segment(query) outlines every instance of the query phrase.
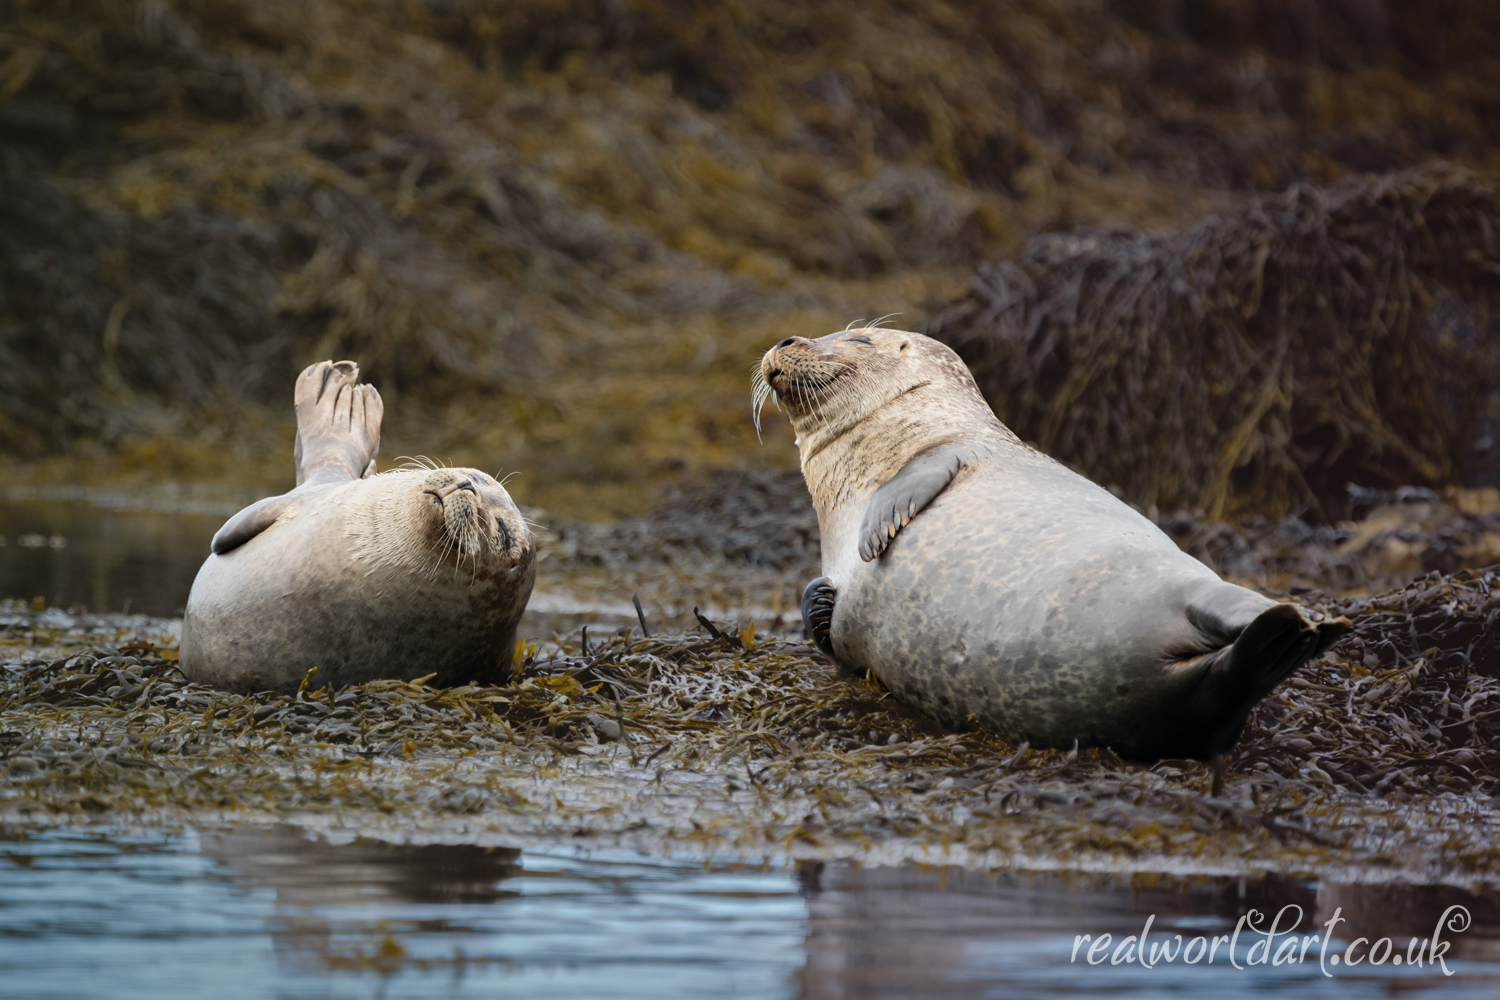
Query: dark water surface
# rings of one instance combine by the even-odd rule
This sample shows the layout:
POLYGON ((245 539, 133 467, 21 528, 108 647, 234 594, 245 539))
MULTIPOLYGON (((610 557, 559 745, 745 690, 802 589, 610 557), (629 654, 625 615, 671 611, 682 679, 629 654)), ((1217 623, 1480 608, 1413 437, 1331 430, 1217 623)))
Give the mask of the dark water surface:
POLYGON ((47 604, 65 608, 78 603, 95 612, 129 612, 164 617, 180 617, 197 570, 207 556, 212 535, 240 505, 234 498, 202 498, 131 495, 55 490, 14 490, 0 498, 0 596, 28 599, 41 597, 47 604))
POLYGON ((1441 889, 1326 886, 1282 880, 1108 878, 842 865, 750 866, 669 862, 632 854, 449 846, 401 846, 361 839, 335 847, 285 827, 125 834, 67 829, 43 832, 0 829, 0 998, 323 998, 327 997, 746 998, 1251 997, 1275 990, 1302 997, 1500 997, 1500 909, 1493 900, 1441 889), (1355 937, 1396 937, 1398 955, 1459 905, 1473 918, 1444 957, 1447 967, 1333 966, 1323 976, 1314 944, 1300 963, 1246 965, 1262 935, 1241 934, 1234 968, 1221 947, 1213 964, 1161 961, 1155 966, 1087 964, 1087 946, 1070 962, 1076 935, 1111 933, 1113 947, 1153 917, 1149 942, 1230 933, 1249 907, 1273 914, 1289 904, 1302 907, 1301 935, 1340 911, 1339 952, 1355 937))

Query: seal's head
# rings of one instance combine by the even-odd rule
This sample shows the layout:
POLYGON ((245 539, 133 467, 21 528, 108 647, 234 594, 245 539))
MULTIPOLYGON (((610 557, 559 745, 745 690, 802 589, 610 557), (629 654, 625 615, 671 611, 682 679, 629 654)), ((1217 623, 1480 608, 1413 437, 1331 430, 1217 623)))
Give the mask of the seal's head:
POLYGON ((439 550, 442 560, 476 568, 506 569, 531 558, 533 551, 532 538, 523 517, 501 483, 483 472, 465 468, 436 468, 420 472, 420 504, 431 542, 439 550))
POLYGON ((796 336, 785 338, 764 354, 755 378, 753 405, 758 430, 759 415, 768 397, 786 408, 805 460, 842 434, 882 410, 906 411, 903 402, 936 386, 940 409, 950 409, 960 402, 964 410, 981 410, 994 419, 961 359, 948 346, 920 334, 876 327, 845 330, 815 340, 796 336))
POLYGON ((356 561, 368 567, 385 566, 414 580, 445 580, 464 591, 489 581, 508 591, 522 586, 529 592, 535 569, 535 545, 525 520, 501 483, 477 469, 436 467, 424 460, 414 460, 407 468, 392 470, 347 485, 328 497, 347 511, 347 525, 356 561))

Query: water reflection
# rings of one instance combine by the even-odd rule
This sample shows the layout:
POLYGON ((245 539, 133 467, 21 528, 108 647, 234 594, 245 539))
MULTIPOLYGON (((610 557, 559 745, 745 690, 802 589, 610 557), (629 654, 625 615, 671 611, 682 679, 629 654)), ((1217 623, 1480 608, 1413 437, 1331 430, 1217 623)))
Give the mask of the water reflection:
MULTIPOLYGON (((275 904, 264 922, 280 964, 304 969, 397 972, 411 957, 402 937, 461 934, 465 928, 446 916, 418 916, 416 908, 428 908, 434 913, 452 913, 521 895, 499 884, 522 873, 519 849, 453 845, 398 845, 364 838, 337 847, 312 840, 289 828, 244 828, 203 835, 199 852, 220 862, 228 882, 252 892, 270 891, 275 904), (374 909, 382 915, 372 928, 358 914, 374 909)), ((420 957, 415 960, 430 967, 432 959, 420 957)))
MULTIPOLYGON (((164 617, 180 616, 195 574, 209 550, 209 541, 227 516, 209 503, 185 509, 146 510, 128 509, 54 498, 0 499, 0 591, 0 596, 24 598, 42 597, 49 604, 65 608, 78 603, 96 612, 128 612, 164 617)), ((219 508, 234 506, 235 501, 218 501, 219 508)))
MULTIPOLYGON (((1068 996, 1257 996, 1278 988, 1306 997, 1492 997, 1500 993, 1500 911, 1494 898, 1434 887, 1323 885, 1288 879, 1098 877, 827 864, 797 867, 687 864, 613 852, 605 856, 458 845, 405 846, 364 839, 335 845, 286 828, 240 828, 215 831, 104 836, 78 831, 0 831, 0 997, 414 997, 418 996, 868 998, 872 1000, 1068 996), (1355 936, 1397 938, 1397 952, 1456 904, 1474 918, 1445 958, 1454 975, 1388 964, 1321 975, 1316 946, 1300 962, 1229 966, 1221 949, 1213 963, 1111 964, 1110 953, 1152 918, 1149 941, 1230 934, 1246 910, 1303 909, 1302 934, 1342 912, 1338 950, 1355 936), (1075 936, 1113 935, 1098 965, 1073 955, 1075 936)), ((1256 937, 1245 932, 1235 955, 1245 965, 1256 937)))
POLYGON ((625 857, 599 859, 501 849, 445 845, 409 847, 364 840, 337 846, 286 830, 241 829, 217 833, 104 838, 75 832, 0 833, 0 997, 399 997, 512 995, 530 997, 785 997, 799 963, 805 905, 784 869, 744 870, 625 857))
POLYGON ((1096 995, 1116 997, 1205 996, 1242 997, 1284 987, 1306 997, 1385 997, 1396 991, 1406 996, 1485 997, 1500 995, 1500 909, 1493 898, 1443 887, 1328 885, 1283 878, 1170 878, 1142 875, 1112 877, 813 865, 798 871, 809 900, 806 962, 800 978, 803 998, 933 998, 939 1000, 1096 995), (1347 923, 1339 924, 1327 954, 1340 954, 1355 937, 1393 938, 1403 953, 1411 936, 1428 939, 1445 908, 1462 904, 1474 921, 1466 932, 1446 935, 1454 944, 1445 956, 1453 977, 1430 965, 1416 970, 1388 964, 1351 969, 1319 966, 1319 939, 1303 951, 1300 939, 1322 931, 1337 910, 1347 923), (1266 949, 1266 936, 1243 928, 1233 955, 1242 969, 1230 964, 1227 941, 1215 950, 1213 963, 1183 961, 1182 945, 1197 937, 1232 936, 1242 916, 1253 911, 1261 915, 1256 925, 1265 932, 1282 913, 1281 931, 1266 949), (1150 917, 1148 946, 1158 958, 1154 968, 1143 967, 1130 941, 1138 940, 1150 917), (1106 934, 1111 936, 1090 964, 1088 947, 1106 934), (1293 935, 1299 939, 1289 953, 1281 950, 1293 935), (1092 935, 1075 952, 1078 935, 1092 935))

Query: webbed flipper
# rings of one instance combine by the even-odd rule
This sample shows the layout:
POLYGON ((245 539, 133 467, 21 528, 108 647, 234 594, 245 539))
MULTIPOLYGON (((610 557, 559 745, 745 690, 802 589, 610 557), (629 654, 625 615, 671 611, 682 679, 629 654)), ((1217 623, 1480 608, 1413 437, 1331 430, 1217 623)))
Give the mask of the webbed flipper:
POLYGON ((373 386, 358 384, 359 368, 352 361, 318 363, 304 370, 297 380, 294 396, 298 427, 294 455, 297 472, 297 485, 349 482, 374 474, 384 404, 373 386))
MULTIPOLYGON (((1231 748, 1255 704, 1304 664, 1322 655, 1351 629, 1348 618, 1330 618, 1314 610, 1288 603, 1279 603, 1263 609, 1247 623, 1223 622, 1235 631, 1228 644, 1204 657, 1205 670, 1193 696, 1189 717, 1208 723, 1216 718, 1220 722, 1204 726, 1204 744, 1194 756, 1206 760, 1231 748)), ((1201 630, 1211 620, 1201 608, 1189 608, 1189 616, 1201 630)))
POLYGON ((859 553, 862 560, 869 562, 881 555, 900 531, 953 481, 968 454, 964 449, 949 445, 939 447, 918 456, 907 463, 898 473, 878 489, 866 509, 859 531, 859 553))

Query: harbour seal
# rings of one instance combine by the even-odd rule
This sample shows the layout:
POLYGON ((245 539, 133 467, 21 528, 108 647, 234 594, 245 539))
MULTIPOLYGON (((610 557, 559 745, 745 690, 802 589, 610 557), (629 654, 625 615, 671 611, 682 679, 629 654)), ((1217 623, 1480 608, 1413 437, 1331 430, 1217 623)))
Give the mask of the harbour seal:
POLYGON ((1253 705, 1306 661, 1328 649, 1350 625, 1223 581, 1135 510, 1095 484, 1022 443, 993 413, 958 355, 936 340, 909 332, 864 327, 813 340, 790 336, 763 355, 754 411, 773 393, 790 417, 821 529, 823 574, 803 592, 803 618, 821 650, 849 668, 870 671, 897 696, 952 727, 976 722, 1009 739, 1046 747, 1104 746, 1129 759, 1212 758, 1233 745, 1253 705))
POLYGON ((410 679, 436 673, 436 683, 492 682, 509 675, 516 628, 535 581, 535 548, 527 525, 501 483, 477 469, 426 467, 374 473, 383 407, 375 388, 358 384, 358 366, 343 360, 313 365, 301 374, 295 387, 297 487, 285 495, 267 498, 239 512, 220 529, 190 591, 183 631, 179 666, 190 679, 234 691, 295 691, 314 667, 313 686, 339 686, 382 678, 410 679))

